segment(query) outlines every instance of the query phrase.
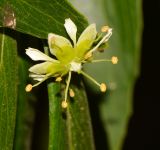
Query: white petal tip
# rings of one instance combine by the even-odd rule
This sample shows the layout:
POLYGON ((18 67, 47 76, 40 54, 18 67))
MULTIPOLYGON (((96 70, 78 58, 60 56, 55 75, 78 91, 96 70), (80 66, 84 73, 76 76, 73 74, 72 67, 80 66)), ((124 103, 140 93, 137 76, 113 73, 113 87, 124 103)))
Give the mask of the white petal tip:
POLYGON ((58 60, 55 60, 45 54, 38 50, 33 48, 28 48, 27 50, 26 48, 26 53, 31 59, 35 61, 40 61, 38 60, 43 61, 49 61, 54 62, 58 60))
POLYGON ((25 52, 32 50, 32 48, 28 47, 30 48, 24 49, 27 51, 25 52))
POLYGON ((77 28, 73 21, 69 18, 67 18, 66 20, 65 18, 65 22, 64 25, 66 29, 66 30, 70 29, 74 30, 72 29, 77 30, 77 28))
POLYGON ((69 18, 65 19, 65 21, 64 26, 68 34, 72 40, 75 46, 76 42, 76 38, 77 28, 73 21, 69 18))
POLYGON ((26 50, 26 54, 31 58, 33 57, 33 53, 31 53, 35 50, 34 49, 29 47, 30 48, 24 49, 26 50))
POLYGON ((65 19, 65 24, 63 25, 67 26, 65 25, 69 26, 74 24, 74 23, 70 18, 66 18, 68 19, 65 19))

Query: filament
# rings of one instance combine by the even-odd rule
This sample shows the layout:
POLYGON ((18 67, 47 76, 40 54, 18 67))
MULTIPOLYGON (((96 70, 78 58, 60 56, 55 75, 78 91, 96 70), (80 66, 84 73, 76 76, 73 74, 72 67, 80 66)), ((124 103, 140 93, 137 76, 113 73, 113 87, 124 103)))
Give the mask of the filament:
POLYGON ((68 77, 67 83, 65 91, 65 101, 64 99, 65 103, 67 101, 67 97, 69 88, 69 86, 71 79, 71 72, 70 70, 68 77))
POLYGON ((100 86, 100 83, 99 83, 93 78, 81 70, 78 72, 80 73, 89 79, 97 85, 100 86))

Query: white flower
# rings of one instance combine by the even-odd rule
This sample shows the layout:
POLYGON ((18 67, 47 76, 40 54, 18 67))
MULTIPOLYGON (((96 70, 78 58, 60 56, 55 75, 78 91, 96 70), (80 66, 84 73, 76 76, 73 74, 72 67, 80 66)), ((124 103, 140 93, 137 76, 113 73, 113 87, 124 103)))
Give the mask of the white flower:
POLYGON ((53 33, 49 33, 48 36, 48 42, 50 53, 56 57, 58 59, 54 59, 50 57, 38 50, 33 48, 30 48, 26 49, 26 53, 32 60, 37 61, 43 61, 43 62, 35 65, 28 69, 31 72, 30 77, 31 77, 35 80, 40 81, 33 85, 33 86, 30 84, 26 87, 26 91, 29 91, 34 87, 38 85, 47 79, 51 77, 55 77, 57 81, 61 81, 61 78, 67 74, 68 74, 68 78, 65 93, 65 97, 63 103, 66 107, 67 105, 67 98, 71 76, 71 72, 73 71, 82 74, 90 79, 96 84, 100 87, 101 91, 104 92, 106 91, 106 87, 104 83, 100 84, 91 77, 84 72, 82 71, 82 67, 83 63, 89 62, 108 61, 107 59, 103 60, 90 60, 90 58, 92 58, 93 51, 94 53, 100 46, 105 45, 108 40, 112 34, 112 29, 108 27, 107 30, 102 29, 107 33, 102 37, 101 36, 97 36, 96 25, 94 24, 89 25, 82 33, 79 38, 77 42, 76 38, 77 28, 76 26, 70 18, 66 19, 65 18, 65 22, 64 26, 69 36, 73 43, 73 46, 70 40, 69 40, 62 36, 53 33))

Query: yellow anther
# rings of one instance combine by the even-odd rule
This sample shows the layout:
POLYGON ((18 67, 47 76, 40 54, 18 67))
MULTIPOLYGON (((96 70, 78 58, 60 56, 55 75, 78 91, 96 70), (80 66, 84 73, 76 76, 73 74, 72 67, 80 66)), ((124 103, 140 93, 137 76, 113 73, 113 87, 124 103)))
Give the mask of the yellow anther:
POLYGON ((86 59, 90 59, 88 58, 92 57, 92 52, 88 52, 84 57, 86 59))
POLYGON ((64 108, 64 109, 68 107, 68 103, 64 100, 64 102, 63 100, 61 104, 62 108, 64 108))
POLYGON ((74 89, 70 89, 69 92, 70 97, 74 97, 75 95, 74 91, 72 90, 74 89))
POLYGON ((118 58, 114 56, 113 56, 111 60, 112 62, 112 64, 117 64, 118 62, 118 58))
POLYGON ((33 86, 30 84, 28 84, 25 88, 26 93, 27 92, 30 92, 32 90, 33 86))
POLYGON ((61 77, 57 77, 55 81, 58 82, 62 81, 62 78, 61 77))
POLYGON ((102 92, 106 92, 107 88, 106 84, 105 83, 101 83, 100 86, 101 93, 102 92))
POLYGON ((104 26, 101 28, 101 32, 108 32, 109 28, 109 26, 104 26))

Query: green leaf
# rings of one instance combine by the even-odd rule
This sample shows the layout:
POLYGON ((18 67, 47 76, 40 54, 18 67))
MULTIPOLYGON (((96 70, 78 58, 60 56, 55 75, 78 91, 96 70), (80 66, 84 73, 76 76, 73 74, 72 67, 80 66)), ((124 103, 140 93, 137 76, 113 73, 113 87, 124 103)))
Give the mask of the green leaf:
POLYGON ((14 33, 9 30, 4 29, 0 29, 0 136, 0 148, 3 149, 8 150, 12 149, 13 145, 14 134, 16 118, 17 98, 17 83, 18 71, 17 64, 18 64, 17 60, 16 41, 11 37, 8 34, 14 35, 14 33))
POLYGON ((21 32, 25 33, 41 38, 46 38, 48 37, 48 33, 54 33, 66 36, 66 32, 63 25, 66 18, 71 18, 76 24, 79 28, 78 29, 78 33, 81 33, 85 26, 87 26, 87 22, 82 15, 81 15, 65 0, 47 0, 43 1, 37 0, 1 0, 0 3, 0 27, 4 26, 5 27, 9 27, 21 32))
POLYGON ((60 85, 55 83, 51 83, 48 85, 49 103, 49 148, 47 149, 52 150, 56 149, 58 150, 62 150, 66 148, 68 144, 67 143, 67 134, 66 127, 65 118, 63 118, 63 114, 61 108, 61 99, 59 95, 58 97, 60 90, 60 85))
POLYGON ((28 68, 29 66, 27 61, 22 59, 23 58, 19 58, 18 62, 19 64, 18 74, 20 83, 19 82, 18 91, 17 109, 16 120, 16 124, 14 140, 14 150, 27 150, 30 146, 31 148, 32 140, 32 135, 35 116, 35 111, 33 105, 35 105, 35 98, 30 94, 26 93, 25 88, 27 82, 28 76, 28 68))
POLYGON ((74 83, 71 87, 74 91, 75 92, 75 96, 71 101, 69 107, 67 111, 67 126, 68 134, 69 146, 69 150, 94 150, 94 141, 92 132, 92 128, 89 110, 88 107, 88 103, 86 94, 84 90, 84 86, 80 78, 77 77, 76 79, 76 77, 73 79, 75 84, 74 83))
POLYGON ((69 107, 65 111, 61 106, 62 99, 59 92, 60 88, 60 84, 54 83, 50 83, 48 87, 49 95, 49 106, 50 104, 49 112, 50 118, 49 123, 50 127, 49 144, 49 150, 56 150, 54 149, 61 150, 83 150, 81 149, 88 150, 94 150, 94 144, 92 134, 92 130, 91 123, 86 96, 82 84, 77 87, 77 84, 72 86, 72 89, 74 89, 75 95, 74 99, 69 100, 69 107))
POLYGON ((106 64, 104 63, 100 64, 90 65, 86 67, 86 71, 102 82, 106 81, 109 89, 99 106, 101 113, 104 127, 106 131, 109 145, 111 150, 119 150, 121 149, 126 135, 128 122, 132 113, 132 102, 134 86, 136 80, 139 72, 139 65, 140 47, 142 28, 141 7, 142 9, 141 3, 142 4, 141 0, 130 1, 126 0, 102 0, 98 1, 94 0, 90 0, 86 3, 84 8, 80 2, 71 0, 79 10, 83 11, 88 17, 91 22, 97 22, 99 27, 104 25, 108 25, 113 28, 113 34, 109 42, 109 46, 108 50, 104 52, 102 57, 98 53, 98 57, 105 58, 103 57, 109 58, 113 55, 117 55, 119 59, 118 65, 106 64))

